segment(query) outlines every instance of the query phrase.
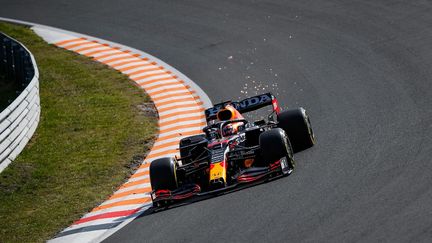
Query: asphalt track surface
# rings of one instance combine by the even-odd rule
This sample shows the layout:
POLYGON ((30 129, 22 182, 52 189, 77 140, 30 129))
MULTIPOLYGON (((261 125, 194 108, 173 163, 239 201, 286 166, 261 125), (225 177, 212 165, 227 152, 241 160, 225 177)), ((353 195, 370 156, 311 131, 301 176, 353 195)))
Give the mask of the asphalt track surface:
POLYGON ((106 242, 244 242, 281 241, 304 242, 427 242, 432 240, 432 144, 432 1, 399 1, 381 0, 359 1, 326 0, 272 1, 202 1, 148 1, 138 0, 121 2, 113 0, 103 1, 8 1, 0 0, 0 16, 35 22, 104 38, 140 49, 158 57, 180 70, 203 88, 214 102, 241 97, 255 93, 255 86, 277 93, 281 105, 290 107, 303 106, 309 111, 318 141, 317 146, 296 155, 298 169, 289 177, 229 194, 161 212, 140 217, 106 240, 106 242))

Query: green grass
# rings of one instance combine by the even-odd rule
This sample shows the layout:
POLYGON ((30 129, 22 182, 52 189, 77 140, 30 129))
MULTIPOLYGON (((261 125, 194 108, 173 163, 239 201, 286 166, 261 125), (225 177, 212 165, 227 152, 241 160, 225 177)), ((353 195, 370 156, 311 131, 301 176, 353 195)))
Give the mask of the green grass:
POLYGON ((157 121, 155 117, 147 114, 138 108, 150 101, 149 97, 140 89, 133 85, 129 79, 118 72, 82 56, 68 52, 47 44, 26 27, 0 23, 0 30, 20 41, 30 49, 36 58, 40 73, 41 118, 37 131, 25 149, 14 162, 0 174, 0 242, 42 242, 47 240, 107 198, 115 189, 125 181, 137 164, 138 158, 142 158, 150 147, 157 131, 157 121))

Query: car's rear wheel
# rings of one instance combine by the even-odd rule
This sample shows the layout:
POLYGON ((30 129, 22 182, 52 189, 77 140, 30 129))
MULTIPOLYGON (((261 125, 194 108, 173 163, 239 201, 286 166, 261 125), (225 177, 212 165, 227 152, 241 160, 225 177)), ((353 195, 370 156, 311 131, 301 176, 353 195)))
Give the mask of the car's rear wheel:
POLYGON ((280 113, 278 116, 278 126, 284 130, 288 136, 292 146, 294 152, 298 152, 306 149, 312 147, 315 143, 315 137, 310 121, 309 117, 306 112, 305 108, 298 108, 296 109, 288 110, 280 113))
POLYGON ((270 164, 280 160, 283 173, 287 175, 288 171, 293 169, 295 164, 293 158, 293 152, 290 143, 289 139, 286 134, 284 130, 280 128, 276 128, 263 132, 259 137, 259 141, 261 150, 261 154, 263 161, 269 165, 270 164))
POLYGON ((177 189, 176 166, 176 162, 174 158, 160 158, 162 159, 157 159, 152 162, 150 166, 150 179, 151 185, 153 190, 157 191, 158 190, 173 190, 177 189))

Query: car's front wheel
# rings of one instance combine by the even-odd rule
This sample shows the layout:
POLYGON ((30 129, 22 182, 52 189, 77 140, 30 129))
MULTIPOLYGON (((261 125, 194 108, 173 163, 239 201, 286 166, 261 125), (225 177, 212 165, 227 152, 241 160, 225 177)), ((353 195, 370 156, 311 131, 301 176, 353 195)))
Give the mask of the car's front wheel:
POLYGON ((176 162, 174 158, 161 158, 153 161, 150 166, 150 180, 153 191, 162 190, 173 190, 177 189, 176 166, 176 162))
POLYGON ((280 128, 275 128, 264 132, 260 135, 259 140, 261 151, 261 155, 264 162, 270 164, 280 160, 282 172, 287 175, 294 167, 295 163, 294 164, 293 153, 289 139, 286 134, 284 130, 280 128))

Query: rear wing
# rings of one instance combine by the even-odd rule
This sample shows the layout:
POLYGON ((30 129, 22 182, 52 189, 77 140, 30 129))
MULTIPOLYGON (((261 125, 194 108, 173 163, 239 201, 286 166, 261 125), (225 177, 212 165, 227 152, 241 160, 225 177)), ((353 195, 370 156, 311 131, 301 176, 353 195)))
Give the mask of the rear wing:
POLYGON ((224 108, 228 104, 232 105, 235 109, 241 113, 243 113, 259 109, 266 106, 271 105, 273 106, 273 111, 279 114, 280 110, 277 100, 271 93, 266 93, 260 95, 254 96, 237 102, 233 101, 227 101, 220 103, 216 104, 212 107, 205 110, 205 114, 207 122, 213 120, 217 118, 217 113, 224 108))

